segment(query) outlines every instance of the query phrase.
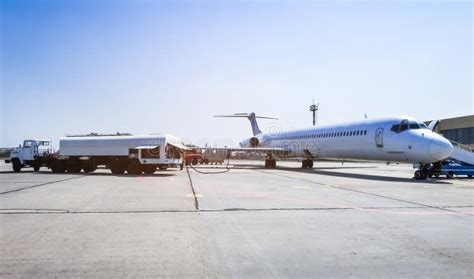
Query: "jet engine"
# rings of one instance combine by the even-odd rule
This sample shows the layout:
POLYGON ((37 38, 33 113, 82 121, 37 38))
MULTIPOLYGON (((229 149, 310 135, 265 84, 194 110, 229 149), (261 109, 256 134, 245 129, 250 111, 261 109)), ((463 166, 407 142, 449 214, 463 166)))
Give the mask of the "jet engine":
POLYGON ((249 143, 250 147, 258 147, 259 143, 259 139, 255 137, 253 137, 249 139, 249 143))
POLYGON ((248 138, 243 141, 239 143, 240 146, 244 148, 255 148, 259 146, 260 144, 260 140, 256 137, 251 137, 253 138, 248 138))

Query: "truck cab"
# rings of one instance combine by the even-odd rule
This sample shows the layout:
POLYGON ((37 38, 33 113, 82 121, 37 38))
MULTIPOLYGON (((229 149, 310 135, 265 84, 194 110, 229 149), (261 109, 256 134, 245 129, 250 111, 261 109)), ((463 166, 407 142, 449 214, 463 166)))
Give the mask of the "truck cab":
POLYGON ((5 161, 7 163, 12 163, 12 167, 14 172, 18 172, 24 167, 33 167, 34 171, 39 171, 40 167, 45 165, 50 157, 53 155, 54 151, 52 144, 52 141, 48 140, 28 139, 29 140, 24 140, 23 144, 11 151, 10 155, 10 159, 5 161))

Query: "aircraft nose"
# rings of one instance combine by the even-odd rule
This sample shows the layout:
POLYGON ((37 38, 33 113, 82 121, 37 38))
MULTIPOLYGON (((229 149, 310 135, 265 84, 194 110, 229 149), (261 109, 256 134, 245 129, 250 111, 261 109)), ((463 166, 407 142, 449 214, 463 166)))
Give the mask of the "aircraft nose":
POLYGON ((436 139, 431 142, 430 147, 430 151, 431 157, 437 161, 440 161, 445 159, 449 157, 453 151, 453 147, 451 143, 447 140, 443 138, 444 139, 436 139))

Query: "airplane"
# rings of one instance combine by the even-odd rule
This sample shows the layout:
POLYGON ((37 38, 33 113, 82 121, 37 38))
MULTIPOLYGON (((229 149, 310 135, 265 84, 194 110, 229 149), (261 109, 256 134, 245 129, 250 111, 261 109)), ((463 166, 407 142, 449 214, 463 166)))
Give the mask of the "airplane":
POLYGON ((257 118, 266 119, 277 119, 270 117, 259 116, 253 113, 238 113, 231 115, 217 115, 213 117, 246 118, 250 121, 253 135, 239 143, 240 148, 224 148, 229 151, 253 151, 267 153, 265 168, 276 168, 276 158, 303 158, 302 168, 313 168, 313 161, 320 159, 366 160, 390 162, 417 163, 421 167, 414 173, 415 179, 425 179, 430 176, 434 165, 450 156, 453 150, 453 146, 450 141, 433 131, 436 123, 430 123, 430 127, 410 117, 402 116, 397 116, 375 119, 369 119, 332 125, 326 125, 294 130, 268 133, 262 133, 257 122, 257 118))

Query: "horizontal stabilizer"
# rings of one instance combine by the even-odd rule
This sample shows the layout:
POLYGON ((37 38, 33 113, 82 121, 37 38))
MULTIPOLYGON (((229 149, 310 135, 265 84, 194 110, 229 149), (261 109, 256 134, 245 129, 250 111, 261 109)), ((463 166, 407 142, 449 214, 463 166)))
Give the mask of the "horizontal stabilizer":
POLYGON ((278 120, 278 118, 262 116, 253 115, 248 113, 235 113, 237 114, 229 115, 214 115, 215 118, 251 118, 253 117, 263 119, 269 119, 278 120))
POLYGON ((247 118, 251 123, 252 131, 254 136, 259 134, 262 133, 258 126, 256 119, 258 118, 263 119, 269 119, 278 120, 278 118, 269 117, 263 116, 258 116, 254 113, 250 113, 237 113, 230 115, 214 115, 215 118, 247 118))

